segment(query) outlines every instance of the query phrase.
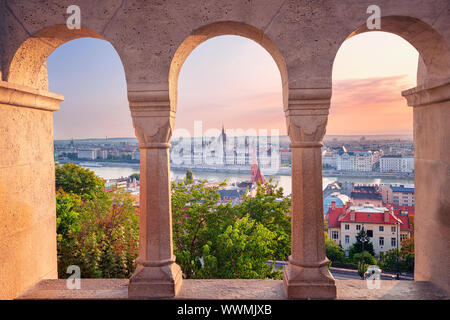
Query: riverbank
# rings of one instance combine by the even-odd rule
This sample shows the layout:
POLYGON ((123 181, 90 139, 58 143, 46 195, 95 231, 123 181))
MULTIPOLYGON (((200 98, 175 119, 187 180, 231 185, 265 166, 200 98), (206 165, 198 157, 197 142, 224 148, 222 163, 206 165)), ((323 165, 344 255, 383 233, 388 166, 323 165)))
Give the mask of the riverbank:
MULTIPOLYGON (((372 172, 354 172, 331 170, 324 170, 322 172, 323 177, 355 178, 368 179, 366 178, 377 179, 383 178, 392 179, 405 179, 410 183, 414 181, 414 173, 394 173, 372 172)), ((194 167, 171 165, 171 170, 178 173, 185 172, 190 169, 195 172, 216 173, 243 174, 250 174, 252 168, 248 167, 223 167, 219 168, 192 166, 194 167)), ((60 161, 61 165, 67 162, 70 162, 88 167, 110 167, 139 168, 141 164, 132 162, 114 162, 81 160, 75 160, 71 161, 60 161)), ((261 168, 262 174, 269 176, 291 176, 291 167, 282 167, 275 170, 268 168, 261 168)))

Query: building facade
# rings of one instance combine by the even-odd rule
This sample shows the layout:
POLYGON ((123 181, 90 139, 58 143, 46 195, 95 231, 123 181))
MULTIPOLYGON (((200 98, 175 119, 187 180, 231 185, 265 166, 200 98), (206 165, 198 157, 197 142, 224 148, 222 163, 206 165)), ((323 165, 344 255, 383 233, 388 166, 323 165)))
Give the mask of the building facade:
POLYGON ((385 155, 380 158, 380 172, 391 172, 412 173, 414 170, 414 157, 410 156, 393 156, 385 155))
POLYGON ((348 252, 350 248, 356 241, 356 235, 364 228, 373 246, 375 254, 378 256, 383 253, 392 249, 401 248, 401 241, 411 235, 409 224, 408 215, 399 213, 395 214, 393 208, 377 207, 370 205, 362 206, 331 207, 327 216, 328 222, 328 233, 330 240, 337 244, 341 245, 344 250, 348 252))

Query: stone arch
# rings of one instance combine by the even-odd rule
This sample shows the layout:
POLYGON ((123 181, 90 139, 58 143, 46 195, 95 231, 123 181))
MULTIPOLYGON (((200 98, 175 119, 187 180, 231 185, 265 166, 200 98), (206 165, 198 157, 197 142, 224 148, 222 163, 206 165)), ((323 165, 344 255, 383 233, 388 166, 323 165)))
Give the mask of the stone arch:
POLYGON ((42 29, 27 39, 19 46, 7 67, 5 78, 6 81, 12 83, 40 89, 48 91, 48 83, 46 63, 47 58, 60 46, 72 40, 89 37, 109 41, 97 32, 85 27, 79 29, 69 30, 66 25, 59 24, 47 27, 42 29))
POLYGON ((169 92, 171 108, 175 112, 177 108, 177 95, 178 77, 181 69, 185 61, 191 52, 198 46, 205 41, 214 37, 225 35, 234 35, 244 37, 254 41, 260 45, 271 55, 279 69, 282 81, 283 103, 286 107, 288 96, 288 74, 285 59, 275 43, 261 30, 255 27, 245 23, 232 21, 222 21, 209 24, 201 27, 195 30, 180 44, 173 57, 170 65, 169 76, 169 92))
POLYGON ((380 31, 392 33, 401 37, 410 43, 420 53, 420 59, 418 77, 418 83, 428 80, 444 79, 450 76, 450 50, 449 45, 441 34, 436 31, 432 26, 417 18, 406 16, 387 16, 381 18, 381 30, 369 30, 366 23, 362 24, 347 36, 346 40, 357 34, 373 31, 380 31))
POLYGON ((365 24, 361 25, 348 35, 345 40, 355 35, 372 31, 381 31, 398 35, 409 43, 418 51, 419 55, 417 74, 417 87, 401 92, 402 96, 407 100, 408 106, 413 107, 413 129, 415 185, 414 248, 415 256, 414 281, 429 281, 449 292, 450 283, 444 266, 449 266, 448 244, 450 239, 448 235, 448 225, 440 222, 448 218, 448 199, 443 195, 442 190, 448 190, 450 183, 448 172, 449 150, 448 136, 449 132, 448 128, 450 93, 450 44, 447 39, 431 25, 417 18, 406 16, 387 16, 381 18, 381 30, 369 30, 365 24), (430 177, 440 177, 435 179, 430 177))

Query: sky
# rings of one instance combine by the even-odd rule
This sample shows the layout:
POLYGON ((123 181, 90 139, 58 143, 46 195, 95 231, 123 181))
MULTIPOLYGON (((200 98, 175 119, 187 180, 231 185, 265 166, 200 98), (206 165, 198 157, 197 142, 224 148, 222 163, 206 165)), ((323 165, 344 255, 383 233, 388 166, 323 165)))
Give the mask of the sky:
MULTIPOLYGON (((248 39, 236 36, 221 36, 206 41, 196 48, 186 60, 180 72, 178 87, 178 104, 174 136, 194 134, 194 121, 201 121, 201 132, 207 135, 209 129, 220 130, 223 124, 226 129, 265 130, 286 134, 286 127, 282 104, 281 81, 278 69, 270 54, 258 44, 248 39)), ((412 110, 401 95, 401 91, 415 86, 418 57, 417 51, 406 41, 395 35, 382 32, 371 32, 352 37, 344 42, 338 52, 333 67, 333 93, 327 131, 331 135, 358 134, 412 134, 412 110)), ((68 42, 57 49, 47 60, 50 91, 65 95, 65 100, 60 106, 60 111, 54 113, 54 139, 121 137, 134 137, 126 93, 125 75, 119 56, 108 42, 97 39, 79 39, 68 42)))

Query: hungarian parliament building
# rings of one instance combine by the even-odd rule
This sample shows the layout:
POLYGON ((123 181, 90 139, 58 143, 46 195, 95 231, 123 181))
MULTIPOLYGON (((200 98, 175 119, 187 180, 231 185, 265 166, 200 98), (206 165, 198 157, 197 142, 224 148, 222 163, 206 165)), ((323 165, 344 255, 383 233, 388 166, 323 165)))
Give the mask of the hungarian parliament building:
POLYGON ((278 140, 279 136, 261 136, 257 137, 243 136, 237 136, 231 137, 226 134, 223 127, 219 137, 194 137, 173 139, 170 158, 171 166, 178 166, 201 167, 205 168, 212 167, 216 168, 237 167, 250 168, 252 164, 256 161, 261 169, 266 168, 279 168, 280 164, 280 145, 278 140))

